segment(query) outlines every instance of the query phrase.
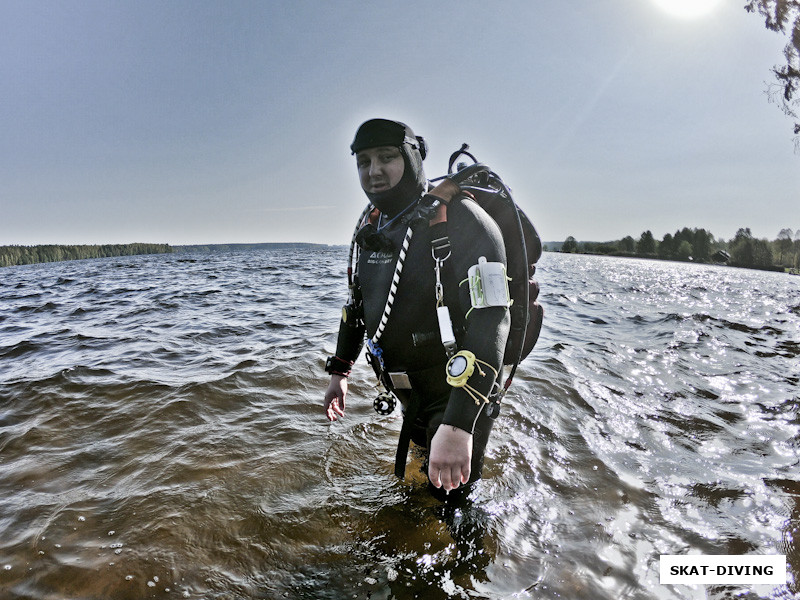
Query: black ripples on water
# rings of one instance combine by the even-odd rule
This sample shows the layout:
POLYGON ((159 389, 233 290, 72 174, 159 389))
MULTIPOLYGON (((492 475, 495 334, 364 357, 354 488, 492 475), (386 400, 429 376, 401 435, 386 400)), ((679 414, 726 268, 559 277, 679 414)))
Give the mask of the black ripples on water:
POLYGON ((394 479, 392 461, 400 416, 378 417, 371 408, 375 387, 369 368, 362 360, 355 368, 346 420, 331 425, 322 417, 323 358, 334 351, 339 310, 346 294, 344 247, 105 259, 0 269, 0 597, 9 599, 272 598, 327 599, 500 598, 795 598, 800 594, 800 477, 799 473, 800 279, 779 274, 673 263, 546 254, 538 271, 547 318, 539 345, 520 368, 489 445, 484 479, 461 508, 444 507, 428 495, 416 455, 405 483, 394 479), (659 555, 692 552, 711 554, 775 553, 788 555, 790 582, 784 586, 676 586, 659 584, 659 555))

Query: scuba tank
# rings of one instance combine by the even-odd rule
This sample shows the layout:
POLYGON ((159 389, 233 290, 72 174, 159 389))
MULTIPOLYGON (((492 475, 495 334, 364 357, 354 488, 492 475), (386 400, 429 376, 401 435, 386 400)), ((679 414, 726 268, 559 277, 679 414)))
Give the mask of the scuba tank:
POLYGON ((503 364, 513 366, 505 389, 509 385, 517 366, 531 351, 539 337, 543 319, 543 309, 537 300, 539 291, 538 283, 533 279, 536 264, 541 257, 542 247, 541 239, 531 221, 513 199, 510 190, 498 175, 487 166, 478 162, 474 155, 469 152, 468 144, 463 144, 461 148, 452 154, 449 160, 447 178, 459 184, 462 191, 467 193, 494 219, 501 231, 506 246, 510 296, 513 302, 509 309, 511 314, 511 327, 504 354, 503 364), (463 156, 472 160, 473 164, 460 163, 454 168, 458 159, 463 156))

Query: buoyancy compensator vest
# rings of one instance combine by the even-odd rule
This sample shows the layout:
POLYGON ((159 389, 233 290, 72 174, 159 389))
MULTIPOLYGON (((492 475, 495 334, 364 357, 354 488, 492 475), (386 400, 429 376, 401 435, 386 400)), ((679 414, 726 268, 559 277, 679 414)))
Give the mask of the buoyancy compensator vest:
MULTIPOLYGON (((509 189, 498 175, 468 152, 468 144, 463 144, 461 148, 451 155, 448 166, 448 174, 432 181, 446 180, 429 193, 423 195, 414 211, 406 217, 411 225, 415 221, 426 220, 430 222, 446 220, 446 207, 449 202, 457 199, 459 194, 474 199, 497 224, 505 241, 509 291, 512 302, 510 307, 511 325, 504 353, 503 364, 512 368, 502 389, 504 394, 510 385, 518 365, 531 351, 540 335, 544 312, 538 301, 539 287, 533 276, 542 252, 542 242, 531 221, 514 200, 509 189), (468 166, 460 162, 454 170, 457 159, 463 155, 471 159, 474 164, 468 166), (449 193, 437 195, 438 190, 446 187, 449 193)), ((375 214, 375 206, 369 203, 359 218, 351 243, 348 270, 348 280, 351 291, 351 306, 358 283, 353 267, 358 261, 357 233, 375 214)), ((401 270, 403 253, 401 249, 401 259, 398 263, 401 270)))

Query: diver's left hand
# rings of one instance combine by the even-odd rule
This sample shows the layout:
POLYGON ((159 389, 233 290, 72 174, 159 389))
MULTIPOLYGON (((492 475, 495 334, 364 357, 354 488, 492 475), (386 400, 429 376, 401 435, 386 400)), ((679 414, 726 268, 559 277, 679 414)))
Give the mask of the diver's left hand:
POLYGON ((443 488, 448 492, 468 482, 470 477, 473 442, 472 434, 450 425, 440 425, 433 437, 430 448, 428 476, 433 485, 438 488, 443 488))

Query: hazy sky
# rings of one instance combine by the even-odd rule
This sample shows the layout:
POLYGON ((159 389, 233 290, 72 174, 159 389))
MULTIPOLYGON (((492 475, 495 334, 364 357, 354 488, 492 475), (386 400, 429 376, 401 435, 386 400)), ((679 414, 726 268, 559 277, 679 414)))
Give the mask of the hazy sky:
POLYGON ((727 240, 741 227, 750 227, 754 235, 774 239, 783 227, 800 228, 800 157, 794 150, 790 121, 764 94, 772 66, 781 62, 785 38, 766 30, 761 17, 744 12, 744 0, 724 0, 707 16, 687 20, 668 14, 652 0, 392 1, 68 1, 0 0, 0 244, 163 242, 174 244, 295 241, 347 244, 364 202, 348 147, 359 123, 374 116, 404 120, 428 140, 431 151, 424 165, 429 178, 444 174, 448 155, 465 141, 479 158, 503 176, 545 240, 613 240, 650 229, 657 238, 684 226, 705 228, 727 240))

